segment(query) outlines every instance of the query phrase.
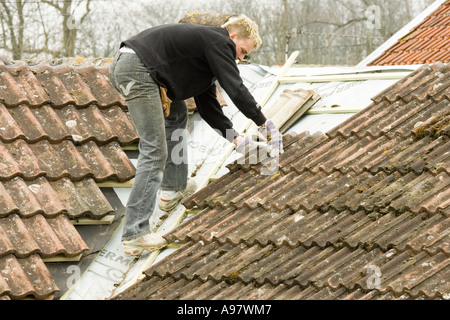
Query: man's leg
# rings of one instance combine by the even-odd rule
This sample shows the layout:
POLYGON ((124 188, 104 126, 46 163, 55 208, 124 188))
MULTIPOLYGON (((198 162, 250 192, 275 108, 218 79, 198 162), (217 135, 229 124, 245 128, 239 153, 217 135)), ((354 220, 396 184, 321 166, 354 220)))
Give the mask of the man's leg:
POLYGON ((163 179, 161 186, 161 190, 180 191, 186 188, 188 172, 187 137, 187 132, 188 112, 186 104, 184 101, 173 101, 170 110, 170 115, 165 120, 165 128, 168 151, 168 157, 166 163, 163 179))
POLYGON ((161 195, 159 203, 159 208, 164 211, 170 211, 184 198, 194 193, 196 189, 195 181, 191 179, 187 180, 188 174, 187 134, 188 111, 185 101, 175 101, 171 103, 170 114, 165 121, 166 135, 168 150, 168 157, 165 168, 161 189, 161 195))
POLYGON ((153 212, 157 198, 157 193, 161 184, 167 155, 167 149, 163 114, 159 91, 159 87, 150 76, 147 70, 136 55, 123 53, 115 66, 113 78, 117 89, 121 91, 127 103, 130 115, 139 137, 139 154, 134 182, 127 204, 122 240, 125 241, 135 239, 150 233, 149 219, 153 212))

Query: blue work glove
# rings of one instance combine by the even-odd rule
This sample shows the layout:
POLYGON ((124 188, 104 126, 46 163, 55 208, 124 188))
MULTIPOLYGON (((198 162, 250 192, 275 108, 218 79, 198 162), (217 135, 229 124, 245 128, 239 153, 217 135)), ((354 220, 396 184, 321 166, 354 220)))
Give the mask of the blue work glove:
POLYGON ((274 157, 284 152, 282 139, 282 135, 281 134, 275 125, 272 120, 267 120, 264 125, 259 127, 258 130, 266 139, 270 148, 270 152, 269 153, 271 157, 274 157))

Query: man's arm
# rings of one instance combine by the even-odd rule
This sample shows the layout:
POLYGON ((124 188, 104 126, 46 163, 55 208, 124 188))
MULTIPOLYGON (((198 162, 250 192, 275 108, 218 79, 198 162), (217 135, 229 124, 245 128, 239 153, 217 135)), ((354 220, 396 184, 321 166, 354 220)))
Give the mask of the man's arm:
POLYGON ((205 54, 208 60, 210 66, 219 83, 236 106, 246 117, 252 120, 259 126, 265 123, 266 119, 258 104, 251 94, 245 86, 240 75, 239 70, 234 59, 235 49, 232 44, 224 43, 212 44, 206 51, 205 54))
POLYGON ((216 92, 216 86, 213 84, 208 90, 199 95, 194 98, 198 111, 201 117, 214 129, 218 130, 224 138, 231 142, 240 134, 233 129, 233 125, 229 118, 224 114, 222 108, 217 99, 216 92))

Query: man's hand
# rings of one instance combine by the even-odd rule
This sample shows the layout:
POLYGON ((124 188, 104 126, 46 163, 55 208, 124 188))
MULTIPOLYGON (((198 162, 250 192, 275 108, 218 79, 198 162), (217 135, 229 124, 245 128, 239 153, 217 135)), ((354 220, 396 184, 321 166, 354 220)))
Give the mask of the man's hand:
MULTIPOLYGON (((263 175, 272 175, 278 172, 279 164, 279 159, 278 155, 280 151, 280 149, 275 149, 267 143, 253 141, 249 136, 244 136, 240 135, 234 139, 234 142, 237 146, 236 151, 244 155, 245 162, 250 162, 247 164, 254 164, 261 163, 262 167, 260 173, 263 175)), ((282 145, 275 145, 283 150, 282 149, 282 145)))
POLYGON ((253 152, 258 151, 262 154, 266 154, 270 153, 271 149, 269 145, 265 143, 257 142, 251 139, 250 137, 240 135, 234 139, 234 143, 236 146, 236 151, 241 154, 245 156, 246 156, 253 152))
POLYGON ((284 152, 283 147, 282 136, 281 134, 275 125, 272 120, 267 120, 263 125, 258 128, 258 130, 268 142, 268 144, 271 150, 270 153, 270 157, 274 157, 284 152))
POLYGON ((236 147, 244 140, 244 136, 240 135, 236 137, 233 141, 233 143, 234 143, 236 147))

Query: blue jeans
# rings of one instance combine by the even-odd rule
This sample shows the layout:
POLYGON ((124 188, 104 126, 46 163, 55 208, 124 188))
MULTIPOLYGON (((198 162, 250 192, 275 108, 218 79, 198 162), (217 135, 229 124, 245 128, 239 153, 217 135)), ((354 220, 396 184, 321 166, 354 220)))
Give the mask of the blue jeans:
POLYGON ((122 237, 123 241, 134 239, 149 233, 149 220, 154 210, 157 199, 158 189, 179 191, 186 188, 188 172, 186 130, 188 118, 188 113, 185 101, 173 101, 170 110, 170 114, 166 119, 164 116, 159 93, 159 87, 150 75, 148 70, 134 53, 122 53, 118 52, 110 68, 110 77, 112 85, 123 94, 128 106, 130 116, 139 137, 139 152, 134 183, 126 207, 126 212, 122 237))

